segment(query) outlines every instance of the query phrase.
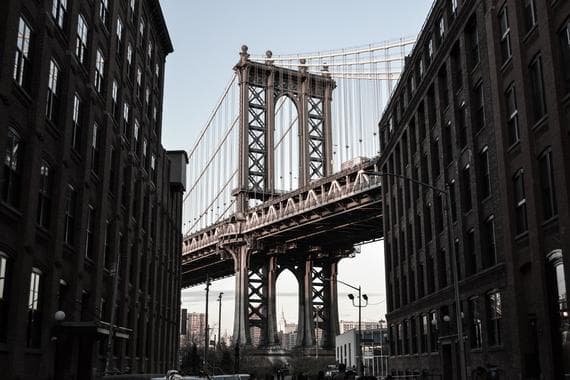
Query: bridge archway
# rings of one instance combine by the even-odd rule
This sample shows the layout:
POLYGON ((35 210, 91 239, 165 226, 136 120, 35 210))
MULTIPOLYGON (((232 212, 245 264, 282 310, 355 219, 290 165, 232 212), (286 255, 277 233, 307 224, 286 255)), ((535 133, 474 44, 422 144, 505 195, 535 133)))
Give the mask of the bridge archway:
POLYGON ((277 98, 275 104, 274 139, 273 152, 276 164, 273 171, 275 188, 276 192, 296 190, 299 186, 299 179, 301 163, 300 160, 300 152, 301 140, 299 117, 299 108, 296 100, 290 93, 285 93, 277 98))
POLYGON ((297 345, 297 335, 299 323, 299 296, 300 292, 299 281, 295 275, 291 268, 283 268, 278 274, 276 285, 276 301, 278 322, 277 322, 280 341, 279 345, 285 349, 291 349, 297 345))

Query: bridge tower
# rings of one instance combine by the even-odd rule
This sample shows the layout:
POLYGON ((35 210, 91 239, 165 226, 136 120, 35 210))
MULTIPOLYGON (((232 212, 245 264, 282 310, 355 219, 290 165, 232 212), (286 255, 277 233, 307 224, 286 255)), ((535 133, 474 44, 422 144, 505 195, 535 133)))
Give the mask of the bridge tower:
MULTIPOLYGON (((239 63, 233 68, 237 72, 240 88, 238 188, 232 193, 236 198, 236 211, 233 222, 237 225, 243 225, 252 200, 264 201, 281 194, 275 184, 276 159, 275 154, 275 133, 276 107, 280 98, 286 96, 295 104, 298 117, 298 185, 300 189, 312 181, 332 174, 332 141, 331 110, 332 92, 336 85, 324 66, 322 75, 308 72, 304 60, 299 61, 299 70, 278 67, 271 61, 271 52, 267 51, 265 63, 250 61, 247 46, 242 46, 239 63)), ((336 274, 338 259, 333 252, 323 252, 322 247, 311 247, 312 252, 307 252, 307 247, 288 246, 270 247, 260 247, 253 238, 235 240, 223 248, 233 256, 236 282, 236 294, 234 328, 234 342, 249 346, 252 342, 252 331, 259 333, 259 348, 270 348, 279 344, 276 307, 276 280, 281 270, 287 266, 295 275, 299 285, 298 346, 311 347, 315 345, 317 327, 323 333, 319 338, 322 348, 330 349, 334 348, 334 338, 338 331, 338 310, 336 298, 336 274)))

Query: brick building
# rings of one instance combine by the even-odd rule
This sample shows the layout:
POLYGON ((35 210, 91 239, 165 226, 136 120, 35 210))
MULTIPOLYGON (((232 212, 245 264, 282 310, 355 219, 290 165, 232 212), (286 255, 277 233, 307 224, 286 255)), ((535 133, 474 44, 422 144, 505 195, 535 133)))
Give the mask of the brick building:
POLYGON ((454 296, 454 251, 456 259, 468 378, 483 378, 483 373, 493 373, 502 379, 558 379, 570 376, 570 331, 566 296, 570 271, 570 2, 560 0, 436 0, 429 14, 380 123, 383 171, 408 177, 450 191, 451 240, 446 215, 446 197, 428 187, 391 176, 384 177, 384 220, 391 368, 394 374, 429 373, 447 379, 459 378, 459 364, 454 296))
POLYGON ((92 379, 108 369, 126 372, 162 372, 177 365, 180 294, 179 272, 181 239, 181 209, 185 180, 186 156, 184 152, 166 152, 161 145, 161 121, 165 57, 173 50, 158 0, 2 0, 0 4, 0 150, 3 156, 0 184, 0 369, 3 379, 92 379))

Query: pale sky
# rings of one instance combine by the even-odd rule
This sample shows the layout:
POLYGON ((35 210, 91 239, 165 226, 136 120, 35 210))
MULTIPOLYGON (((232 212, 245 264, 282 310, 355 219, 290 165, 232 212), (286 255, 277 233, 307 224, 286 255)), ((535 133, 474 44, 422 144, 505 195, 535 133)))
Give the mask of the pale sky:
MULTIPOLYGON (((166 149, 190 149, 233 72, 232 67, 238 62, 240 46, 246 43, 251 54, 262 54, 269 49, 276 55, 312 52, 360 46, 418 34, 433 0, 291 0, 287 1, 255 0, 232 1, 228 0, 160 0, 175 50, 167 59, 164 98, 163 143, 166 149)), ((374 321, 385 318, 385 286, 382 242, 362 247, 362 253, 351 259, 344 259, 339 266, 339 279, 356 286, 361 285, 364 293, 368 293, 370 305, 362 310, 363 320, 374 321)), ((214 282, 210 289, 210 327, 217 327, 218 293, 224 292, 222 306, 222 329, 232 333, 234 306, 233 301, 234 277, 214 282)), ((277 281, 277 309, 280 317, 282 309, 288 322, 295 322, 297 318, 297 286, 290 273, 283 273, 277 281)), ((182 306, 192 312, 203 312, 205 307, 204 285, 182 291, 182 306)), ((339 284, 339 319, 344 320, 357 320, 357 308, 353 307, 347 295, 352 290, 339 284)))

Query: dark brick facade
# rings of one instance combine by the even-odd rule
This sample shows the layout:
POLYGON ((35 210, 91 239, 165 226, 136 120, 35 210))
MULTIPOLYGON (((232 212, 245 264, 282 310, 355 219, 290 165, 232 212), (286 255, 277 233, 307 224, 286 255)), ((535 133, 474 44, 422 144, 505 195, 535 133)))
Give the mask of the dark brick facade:
POLYGON ((451 191, 452 239, 448 239, 445 200, 428 188, 391 177, 385 177, 384 200, 388 314, 391 348, 390 366, 394 374, 432 374, 447 379, 459 378, 456 320, 451 251, 456 253, 468 378, 482 378, 483 373, 495 373, 502 379, 556 379, 570 376, 569 322, 566 295, 570 273, 570 159, 570 2, 558 0, 440 0, 435 2, 380 124, 383 171, 406 176, 451 191))
POLYGON ((185 152, 166 152, 161 145, 161 120, 165 58, 173 49, 158 0, 2 0, 0 4, 0 151, 3 155, 0 176, 0 370, 2 379, 90 379, 100 376, 105 369, 108 347, 112 349, 108 369, 126 372, 162 372, 177 365, 180 294, 181 215, 186 159, 185 152), (56 320, 56 310, 65 312, 64 320, 56 320))

